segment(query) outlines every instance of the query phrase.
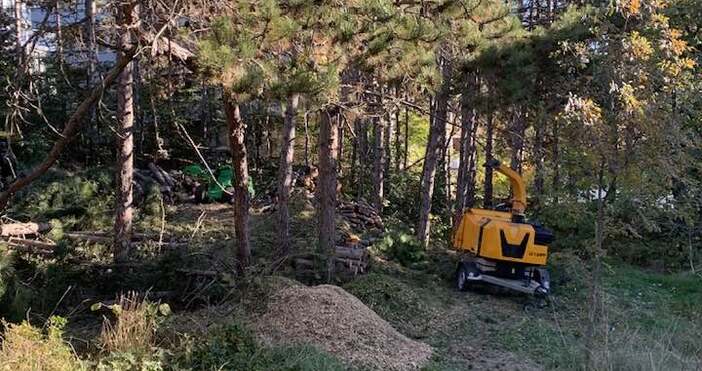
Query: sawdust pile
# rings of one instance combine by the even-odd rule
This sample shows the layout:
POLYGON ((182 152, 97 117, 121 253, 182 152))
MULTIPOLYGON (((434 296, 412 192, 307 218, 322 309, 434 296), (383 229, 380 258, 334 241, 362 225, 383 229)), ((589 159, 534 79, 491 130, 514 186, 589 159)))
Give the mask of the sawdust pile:
POLYGON ((311 344, 325 350, 354 365, 386 370, 411 370, 420 368, 431 356, 432 350, 429 345, 406 338, 354 296, 337 286, 322 285, 317 287, 295 286, 282 289, 275 294, 266 312, 256 321, 258 332, 267 343, 274 344, 311 344))

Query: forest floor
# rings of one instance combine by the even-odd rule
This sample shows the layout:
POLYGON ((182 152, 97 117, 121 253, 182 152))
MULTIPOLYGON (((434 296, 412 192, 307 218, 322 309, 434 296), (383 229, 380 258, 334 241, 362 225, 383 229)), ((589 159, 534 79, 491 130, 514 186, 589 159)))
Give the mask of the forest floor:
MULTIPOLYGON (((407 337, 429 344, 435 350, 432 359, 424 368, 432 370, 463 370, 468 369, 491 370, 579 369, 585 360, 585 342, 589 320, 589 273, 585 264, 574 254, 559 252, 552 254, 550 266, 554 286, 550 306, 525 312, 524 305, 529 299, 521 295, 481 288, 468 292, 459 292, 454 289, 451 280, 457 257, 449 250, 434 248, 427 256, 427 262, 410 269, 376 254, 371 273, 341 285, 407 337)), ((611 369, 680 369, 699 370, 702 366, 702 281, 693 274, 661 274, 614 262, 607 262, 603 274, 603 309, 597 330, 601 344, 594 356, 601 367, 611 369)), ((193 221, 205 211, 209 218, 205 218, 200 229, 204 238, 214 241, 226 235, 231 218, 230 210, 219 205, 199 205, 178 213, 178 219, 193 221)), ((256 214, 251 222, 255 246, 275 246, 274 214, 256 214)), ((303 203, 298 205, 294 226, 299 246, 310 246, 314 238, 313 211, 303 203)), ((270 252, 258 251, 257 255, 266 255, 270 252)))
MULTIPOLYGON (((430 345, 434 352, 423 370, 501 370, 580 369, 585 360, 586 340, 589 329, 589 272, 585 263, 573 253, 564 251, 551 253, 549 264, 552 276, 553 295, 547 308, 525 311, 526 297, 485 288, 460 293, 453 288, 452 278, 458 257, 449 250, 435 245, 420 264, 404 266, 375 251, 370 273, 339 284, 408 339, 430 345)), ((263 293, 256 289, 240 294, 231 294, 239 288, 235 277, 224 273, 232 270, 230 255, 233 238, 233 209, 225 204, 185 205, 169 206, 165 217, 142 218, 136 225, 140 232, 156 233, 189 243, 185 253, 187 261, 157 258, 165 252, 151 251, 147 245, 140 253, 145 257, 143 271, 131 268, 126 274, 105 273, 106 258, 94 252, 105 249, 83 244, 69 246, 67 261, 49 263, 46 280, 50 287, 41 292, 48 309, 56 310, 58 298, 63 300, 57 312, 66 315, 69 322, 68 335, 78 350, 91 348, 99 332, 103 317, 85 309, 86 298, 98 298, 118 285, 147 287, 155 291, 181 289, 172 317, 163 324, 161 344, 175 343, 185 335, 195 339, 209 335, 211 325, 242 321, 251 323, 252 315, 266 305, 266 299, 272 291, 263 293), (221 272, 216 281, 208 276, 197 278, 179 271, 185 262, 187 269, 221 272), (78 257, 95 262, 93 267, 78 266, 71 260, 78 257), (66 287, 70 283, 74 289, 67 295, 66 287)), ((607 260, 604 265, 602 280, 604 309, 598 316, 594 357, 598 368, 624 370, 698 370, 702 367, 702 281, 699 276, 688 273, 670 274, 653 272, 607 260)), ((272 275, 295 278, 294 271, 285 264, 273 264, 277 240, 276 213, 254 210, 251 223, 254 264, 249 274, 250 281, 265 280, 272 275)), ((310 198, 300 194, 292 199, 294 252, 309 251, 315 244, 315 217, 310 198)), ((337 362, 324 362, 301 368, 307 370, 344 368, 337 362)), ((105 223, 111 223, 109 210, 92 221, 105 217, 105 223)), ((287 352, 279 358, 291 357, 287 352)))

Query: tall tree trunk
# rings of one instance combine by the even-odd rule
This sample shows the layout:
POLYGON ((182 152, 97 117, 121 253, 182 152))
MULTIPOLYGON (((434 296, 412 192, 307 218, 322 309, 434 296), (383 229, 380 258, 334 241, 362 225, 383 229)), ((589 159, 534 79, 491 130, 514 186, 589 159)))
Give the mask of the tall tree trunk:
MULTIPOLYGON (((117 119, 118 123, 117 134, 117 174, 116 215, 114 229, 114 244, 113 251, 114 259, 118 261, 128 258, 130 251, 130 245, 132 234, 133 212, 133 194, 132 183, 134 167, 134 67, 136 62, 132 61, 124 68, 119 78, 117 93, 117 119)), ((138 23, 139 10, 136 1, 120 4, 119 13, 119 20, 122 30, 120 37, 120 57, 124 56, 123 51, 131 48, 133 29, 138 23)))
POLYGON ((356 197, 358 201, 364 197, 365 186, 367 185, 366 177, 368 176, 369 154, 369 143, 367 119, 361 119, 357 121, 356 133, 358 140, 358 161, 359 165, 357 173, 357 190, 356 197))
POLYGON ((544 193, 544 152, 543 148, 545 119, 544 115, 540 115, 535 123, 534 138, 534 196, 535 200, 533 208, 538 211, 542 206, 544 193))
POLYGON ((600 162, 598 173, 597 210, 597 214, 595 224, 595 245, 592 258, 592 265, 590 285, 590 297, 588 305, 589 311, 589 319, 587 331, 586 346, 586 364, 589 369, 597 369, 596 358, 596 353, 600 348, 598 338, 598 325, 603 322, 602 317, 604 309, 601 294, 601 268, 604 251, 603 247, 605 220, 605 213, 604 208, 606 200, 603 191, 605 186, 604 181, 604 174, 606 161, 603 157, 600 162))
MULTIPOLYGON (((97 72, 98 58, 97 51, 96 28, 96 15, 97 11, 96 7, 95 0, 85 0, 84 4, 86 20, 85 28, 86 38, 87 60, 87 74, 86 85, 89 90, 95 85, 97 72)), ((99 135, 99 130, 96 118, 96 111, 95 107, 91 107, 89 113, 85 119, 86 125, 89 129, 87 134, 90 153, 94 152, 96 142, 99 135)))
MULTIPOLYGON (((358 173, 358 168, 357 164, 359 147, 359 135, 358 137, 359 129, 358 131, 359 123, 358 125, 359 118, 354 119, 353 128, 354 135, 352 141, 352 151, 350 163, 350 173, 348 178, 350 184, 358 185, 357 177, 358 173)), ((356 186, 357 190, 360 187, 356 186)))
POLYGON ((385 158, 384 167, 384 178, 387 179, 390 173, 391 166, 393 137, 396 129, 395 122, 396 124, 394 109, 389 112, 385 112, 383 117, 386 117, 387 123, 385 130, 385 136, 384 160, 385 158))
POLYGON ((559 154, 560 156, 559 139, 559 123, 555 119, 553 129, 553 136, 552 157, 553 165, 552 190, 554 197, 554 203, 556 206, 559 202, 560 178, 560 161, 559 154))
POLYGON ((334 258, 336 235, 335 213, 337 198, 337 167, 338 125, 336 109, 331 108, 320 113, 319 148, 319 174, 317 194, 319 207, 319 254, 324 257, 326 267, 326 276, 327 282, 332 282, 335 274, 334 258))
POLYGON ((472 199, 474 195, 475 153, 475 144, 474 142, 477 123, 477 112, 473 105, 471 94, 476 91, 476 85, 473 76, 469 76, 466 86, 461 98, 461 130, 459 154, 459 167, 457 176, 456 205, 453 227, 456 228, 462 217, 465 208, 472 206, 472 199))
POLYGON ((234 180, 233 184, 234 192, 234 218, 235 236, 237 247, 236 251, 237 263, 237 270, 239 274, 245 273, 245 269, 250 264, 251 250, 250 242, 249 219, 250 193, 248 189, 249 181, 249 177, 247 157, 247 150, 245 142, 245 138, 246 126, 243 122, 239 104, 234 97, 226 91, 223 96, 225 113, 228 126, 229 143, 232 157, 232 164, 234 172, 234 180))
POLYGON ((309 148, 310 144, 309 125, 309 115, 306 113, 304 116, 304 128, 305 132, 304 143, 304 158, 305 168, 309 168, 310 164, 309 157, 310 153, 309 148))
MULTIPOLYGON (((394 135, 395 133, 394 145, 395 149, 394 164, 394 168, 395 174, 398 174, 401 168, 402 150, 401 134, 400 119, 400 107, 395 107, 393 111, 394 115, 395 129, 394 135)), ((398 91, 399 94, 399 88, 398 91)))
POLYGON ((450 165, 453 146, 452 142, 456 132, 457 128, 455 124, 455 114, 452 112, 447 112, 448 123, 451 123, 450 127, 450 131, 446 133, 442 147, 441 162, 444 188, 445 202, 445 209, 447 218, 449 219, 453 216, 454 204, 452 197, 452 189, 451 170, 450 165))
POLYGON ((282 255, 287 255, 290 250, 290 232, 288 204, 292 185, 292 179, 294 155, 296 125, 295 120, 298 108, 299 94, 292 94, 287 100, 284 120, 284 124, 282 136, 280 161, 278 183, 278 229, 282 255))
POLYGON ((337 130, 338 130, 338 140, 339 142, 337 150, 338 168, 338 176, 339 178, 343 177, 344 172, 343 170, 344 148, 344 121, 345 119, 343 115, 339 114, 339 122, 337 130))
POLYGON ((385 143, 386 133, 385 128, 386 124, 383 115, 375 119, 374 132, 373 180, 373 188, 372 205, 380 212, 382 212, 384 197, 384 189, 385 154, 385 143))
POLYGON ((61 0, 55 0, 55 16, 56 30, 55 32, 57 52, 59 68, 63 73, 64 57, 63 36, 62 27, 61 0))
POLYGON ((525 106, 517 106, 513 115, 512 127, 510 131, 511 145, 511 168, 519 173, 522 173, 523 152, 524 144, 524 138, 526 127, 526 110, 525 106))
MULTIPOLYGON (((488 105, 485 137, 485 146, 484 150, 486 162, 491 160, 493 157, 493 147, 494 113, 490 104, 488 105)), ((484 197, 483 204, 485 208, 491 208, 493 205, 493 170, 490 166, 485 168, 484 191, 484 197)))
POLYGON ((95 78, 95 74, 97 70, 98 57, 97 52, 96 29, 96 15, 97 11, 96 7, 95 0, 85 0, 84 7, 85 7, 86 25, 86 43, 88 64, 87 85, 92 86, 95 78))
POLYGON ((14 3, 15 30, 16 34, 15 47, 15 51, 17 60, 17 64, 18 68, 22 67, 25 59, 24 56, 23 38, 24 34, 24 28, 23 5, 23 1, 19 0, 15 0, 14 3))
POLYGON ((446 60, 441 60, 441 67, 444 81, 437 95, 433 118, 431 120, 431 126, 427 145, 422 174, 421 185, 419 219, 417 233, 417 237, 424 248, 428 247, 430 231, 430 218, 431 206, 434 189, 437 164, 440 156, 446 133, 447 112, 447 108, 449 96, 449 85, 450 77, 448 65, 446 60))
POLYGON ((410 115, 409 108, 405 106, 405 120, 404 125, 405 129, 404 132, 404 140, 403 163, 403 169, 407 169, 408 164, 409 152, 409 121, 410 115))

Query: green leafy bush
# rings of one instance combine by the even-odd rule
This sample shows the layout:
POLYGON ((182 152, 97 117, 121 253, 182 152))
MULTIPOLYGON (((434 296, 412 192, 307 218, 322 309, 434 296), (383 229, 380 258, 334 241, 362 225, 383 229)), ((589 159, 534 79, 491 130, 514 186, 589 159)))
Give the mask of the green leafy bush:
POLYGON ((411 234, 404 231, 396 230, 389 230, 381 240, 375 245, 375 249, 385 255, 389 258, 397 261, 406 266, 423 261, 426 256, 425 252, 418 240, 411 234))

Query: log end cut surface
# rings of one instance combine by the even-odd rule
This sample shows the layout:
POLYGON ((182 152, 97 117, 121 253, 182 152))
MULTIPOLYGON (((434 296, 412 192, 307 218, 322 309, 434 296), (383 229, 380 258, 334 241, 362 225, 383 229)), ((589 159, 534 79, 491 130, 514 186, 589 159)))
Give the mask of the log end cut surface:
POLYGON ((266 312, 258 319, 256 327, 266 342, 274 344, 311 344, 325 350, 354 365, 387 370, 410 370, 419 369, 431 356, 432 350, 429 345, 405 337, 354 296, 339 287, 330 285, 323 285, 314 287, 295 286, 283 288, 275 294, 266 312))

